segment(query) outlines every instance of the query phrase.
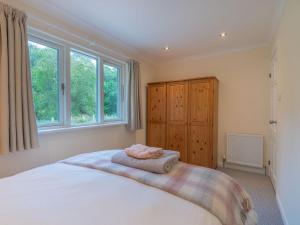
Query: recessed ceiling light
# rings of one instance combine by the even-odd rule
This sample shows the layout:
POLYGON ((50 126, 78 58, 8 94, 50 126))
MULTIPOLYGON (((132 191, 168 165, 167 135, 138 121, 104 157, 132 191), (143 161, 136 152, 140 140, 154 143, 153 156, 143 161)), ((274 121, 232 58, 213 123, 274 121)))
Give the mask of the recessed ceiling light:
POLYGON ((219 34, 220 38, 225 39, 227 38, 228 34, 226 32, 222 32, 219 34))
POLYGON ((170 50, 168 46, 165 46, 164 49, 164 51, 169 51, 170 50))

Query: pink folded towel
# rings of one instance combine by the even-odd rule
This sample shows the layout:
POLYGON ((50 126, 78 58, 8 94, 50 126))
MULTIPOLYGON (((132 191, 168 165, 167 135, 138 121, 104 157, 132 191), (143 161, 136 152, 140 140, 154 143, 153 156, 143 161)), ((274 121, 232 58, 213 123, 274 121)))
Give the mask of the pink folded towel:
POLYGON ((113 155, 111 160, 113 163, 117 163, 125 166, 139 169, 144 170, 150 172, 157 173, 161 174, 170 172, 174 165, 178 162, 179 154, 176 154, 176 152, 166 151, 164 151, 164 155, 157 159, 138 159, 128 156, 125 152, 124 150, 113 155))
POLYGON ((135 144, 137 145, 133 145, 127 148, 125 148, 125 151, 128 156, 133 157, 139 159, 156 159, 162 156, 163 155, 163 151, 162 148, 152 147, 147 146, 140 144, 135 144))

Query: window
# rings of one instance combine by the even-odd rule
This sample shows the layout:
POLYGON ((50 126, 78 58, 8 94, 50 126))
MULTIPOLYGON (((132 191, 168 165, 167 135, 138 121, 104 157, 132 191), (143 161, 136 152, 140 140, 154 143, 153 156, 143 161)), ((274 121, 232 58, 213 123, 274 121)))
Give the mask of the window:
POLYGON ((75 51, 71 51, 70 55, 71 65, 71 79, 70 77, 71 85, 71 122, 73 125, 88 124, 93 124, 97 122, 97 85, 97 73, 98 63, 97 59, 83 54, 75 51))
POLYGON ((116 60, 112 60, 93 51, 81 48, 62 41, 58 41, 52 38, 43 38, 30 36, 28 44, 29 48, 34 103, 37 121, 39 128, 47 129, 54 128, 63 128, 83 126, 99 125, 103 124, 125 122, 125 112, 126 112, 124 84, 126 81, 125 73, 126 63, 116 60))
POLYGON ((59 64, 60 52, 59 48, 51 47, 44 44, 32 41, 29 41, 30 62, 32 78, 33 97, 37 121, 38 126, 46 126, 58 124, 60 123, 60 92, 59 88, 60 84, 60 75, 59 64))
POLYGON ((104 120, 118 120, 120 117, 120 107, 119 109, 120 103, 120 68, 117 66, 110 64, 105 63, 104 66, 104 86, 103 84, 104 92, 104 120))

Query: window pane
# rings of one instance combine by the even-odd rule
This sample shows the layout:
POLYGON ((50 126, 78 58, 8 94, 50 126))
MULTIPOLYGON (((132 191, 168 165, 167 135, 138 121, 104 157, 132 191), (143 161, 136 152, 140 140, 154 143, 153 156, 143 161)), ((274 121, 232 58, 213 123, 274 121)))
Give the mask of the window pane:
POLYGON ((97 59, 71 50, 71 75, 70 79, 71 83, 71 123, 74 125, 89 124, 98 122, 96 118, 97 106, 97 59))
POLYGON ((54 124, 59 122, 59 66, 58 62, 59 54, 59 50, 54 48, 48 47, 44 45, 29 41, 29 47, 30 61, 32 80, 33 96, 35 109, 37 120, 39 126, 45 125, 49 125, 54 124))
POLYGON ((104 119, 107 120, 113 120, 120 119, 119 105, 120 91, 120 70, 118 67, 107 64, 104 64, 104 119))

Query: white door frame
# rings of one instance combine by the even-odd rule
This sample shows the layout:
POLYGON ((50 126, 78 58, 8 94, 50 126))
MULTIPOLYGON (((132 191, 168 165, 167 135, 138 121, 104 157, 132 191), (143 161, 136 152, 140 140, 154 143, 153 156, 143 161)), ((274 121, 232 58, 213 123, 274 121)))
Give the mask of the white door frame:
POLYGON ((277 85, 277 50, 275 49, 272 56, 271 68, 270 77, 270 119, 269 123, 270 137, 269 166, 269 175, 271 179, 271 181, 276 192, 276 185, 277 175, 276 164, 277 158, 276 160, 277 152, 277 104, 278 100, 277 85))

